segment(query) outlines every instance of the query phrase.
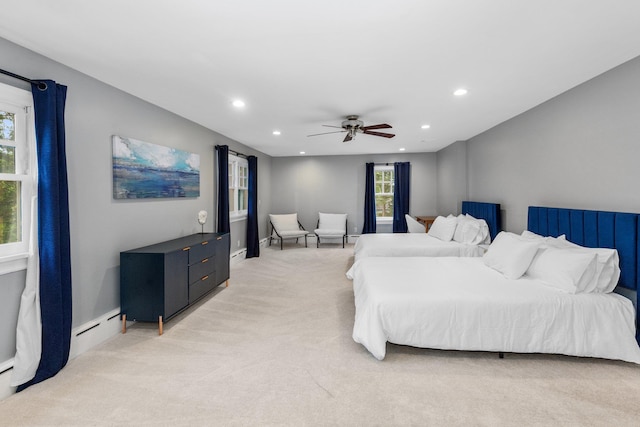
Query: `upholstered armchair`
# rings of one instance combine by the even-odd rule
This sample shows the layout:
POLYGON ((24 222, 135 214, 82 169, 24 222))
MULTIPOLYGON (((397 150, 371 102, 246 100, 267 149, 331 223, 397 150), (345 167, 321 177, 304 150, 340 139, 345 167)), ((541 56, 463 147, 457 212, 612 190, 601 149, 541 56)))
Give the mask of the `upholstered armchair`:
POLYGON ((307 247, 307 237, 308 233, 300 223, 297 218, 297 213, 291 214, 269 214, 272 231, 269 237, 269 247, 273 239, 279 239, 280 241, 281 251, 283 248, 283 239, 296 239, 296 244, 301 236, 305 238, 305 247, 307 247))
POLYGON ((345 242, 347 239, 347 214, 339 214, 319 213, 319 217, 317 227, 314 231, 317 237, 317 247, 319 248, 321 238, 328 239, 342 239, 342 246, 345 247, 345 242))

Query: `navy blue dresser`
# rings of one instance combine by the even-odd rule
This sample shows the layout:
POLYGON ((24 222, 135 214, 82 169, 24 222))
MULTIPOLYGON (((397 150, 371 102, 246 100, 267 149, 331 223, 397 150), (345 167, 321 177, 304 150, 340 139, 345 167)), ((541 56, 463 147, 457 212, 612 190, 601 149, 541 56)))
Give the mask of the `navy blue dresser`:
POLYGON ((200 298, 224 282, 228 285, 229 273, 229 258, 230 242, 228 233, 200 233, 120 253, 120 295, 122 322, 122 332, 126 332, 126 320, 158 322, 160 335, 162 334, 163 322, 169 319, 188 307, 200 298))

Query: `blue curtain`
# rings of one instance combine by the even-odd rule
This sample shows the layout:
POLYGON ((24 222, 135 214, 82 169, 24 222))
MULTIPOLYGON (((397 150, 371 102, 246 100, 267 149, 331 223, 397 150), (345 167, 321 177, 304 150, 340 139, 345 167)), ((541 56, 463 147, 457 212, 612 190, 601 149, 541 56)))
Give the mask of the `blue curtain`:
POLYGON ((365 191, 364 214, 364 224, 362 234, 376 233, 376 217, 375 194, 375 175, 374 171, 375 163, 366 163, 365 191))
POLYGON ((217 221, 217 232, 222 233, 230 233, 229 208, 229 203, 228 162, 229 149, 227 145, 216 145, 218 164, 218 180, 217 221))
POLYGON ((405 218, 405 214, 409 214, 410 190, 410 162, 396 162, 394 165, 394 200, 393 229, 393 233, 406 233, 408 230, 405 218))
POLYGON ((246 243, 247 247, 246 258, 259 257, 260 255, 258 228, 258 214, 257 203, 258 199, 257 174, 257 156, 248 156, 248 208, 246 237, 247 241, 246 243))
POLYGON ((39 365, 33 379, 17 387, 19 391, 56 375, 67 363, 70 349, 72 314, 72 297, 68 189, 66 160, 64 115, 67 87, 50 80, 32 82, 32 91, 34 102, 38 171, 38 236, 40 267, 39 291, 41 310, 42 332, 42 351, 39 365))

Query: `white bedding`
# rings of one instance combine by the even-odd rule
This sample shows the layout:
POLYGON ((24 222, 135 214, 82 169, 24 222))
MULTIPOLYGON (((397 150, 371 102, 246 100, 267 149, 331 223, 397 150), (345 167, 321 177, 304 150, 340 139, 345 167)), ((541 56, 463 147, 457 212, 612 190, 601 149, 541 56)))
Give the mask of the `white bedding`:
POLYGON ((354 257, 355 261, 367 257, 417 257, 421 256, 432 257, 444 257, 448 256, 463 257, 475 257, 483 255, 484 249, 478 245, 472 245, 460 243, 453 241, 443 241, 437 238, 430 236, 426 233, 379 233, 374 234, 366 234, 359 236, 354 246, 354 257))
POLYGON ((568 294, 525 276, 516 280, 507 279, 501 274, 484 265, 482 258, 414 258, 410 257, 388 258, 362 258, 354 264, 349 274, 353 280, 356 311, 353 333, 353 339, 367 348, 377 359, 382 360, 386 353, 386 342, 425 348, 527 353, 550 353, 622 360, 640 364, 640 349, 635 339, 635 313, 631 300, 616 294, 568 294))

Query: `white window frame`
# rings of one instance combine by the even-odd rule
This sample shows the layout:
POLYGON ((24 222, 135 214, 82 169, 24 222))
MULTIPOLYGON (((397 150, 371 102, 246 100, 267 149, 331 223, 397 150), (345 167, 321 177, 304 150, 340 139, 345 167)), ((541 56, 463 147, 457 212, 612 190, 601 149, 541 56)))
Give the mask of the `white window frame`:
MULTIPOLYGON (((395 179, 394 166, 392 165, 374 165, 374 186, 375 198, 380 194, 390 194, 393 196, 394 187, 393 184, 395 179), (379 171, 390 171, 394 174, 391 187, 392 191, 391 193, 379 193, 375 192, 375 173, 379 171)), ((376 223, 381 224, 388 224, 393 222, 393 216, 387 217, 378 217, 376 208, 376 223)))
POLYGON ((0 173, 0 180, 19 181, 21 189, 20 194, 21 199, 20 207, 21 237, 19 242, 0 244, 0 274, 4 274, 25 269, 29 250, 30 234, 32 217, 32 199, 37 193, 37 166, 35 136, 35 128, 33 108, 33 100, 31 92, 0 83, 0 110, 15 114, 15 141, 0 140, 0 144, 14 146, 16 161, 16 174, 0 173))
POLYGON ((246 219, 248 212, 247 206, 243 209, 239 209, 239 190, 243 190, 248 192, 248 160, 245 158, 230 154, 228 160, 229 174, 229 190, 233 190, 233 199, 230 195, 230 201, 229 216, 231 222, 246 219), (242 170, 246 171, 246 175, 242 176, 241 173, 242 170))

